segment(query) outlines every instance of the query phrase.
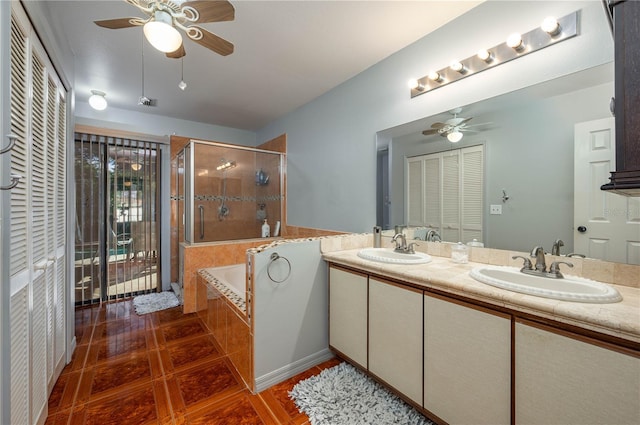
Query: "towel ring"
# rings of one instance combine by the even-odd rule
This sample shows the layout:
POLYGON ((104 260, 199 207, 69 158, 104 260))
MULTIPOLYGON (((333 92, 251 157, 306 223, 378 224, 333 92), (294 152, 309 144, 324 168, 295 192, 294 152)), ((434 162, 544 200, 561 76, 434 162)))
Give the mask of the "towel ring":
POLYGON ((289 260, 287 258, 279 256, 279 254, 277 253, 272 253, 270 257, 270 261, 267 267, 267 273, 269 278, 275 283, 279 284, 283 282, 288 279, 291 273, 291 264, 289 260), (271 267, 276 261, 281 259, 287 262, 288 267, 288 271, 286 275, 282 280, 278 280, 273 278, 270 271, 271 267))

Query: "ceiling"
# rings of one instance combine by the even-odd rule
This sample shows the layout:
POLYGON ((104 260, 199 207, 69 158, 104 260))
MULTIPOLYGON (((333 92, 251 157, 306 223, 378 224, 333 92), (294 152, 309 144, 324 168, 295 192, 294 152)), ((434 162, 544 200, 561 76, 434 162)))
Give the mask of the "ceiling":
POLYGON ((183 92, 177 87, 181 77, 181 60, 167 58, 144 41, 141 27, 112 30, 99 27, 92 21, 115 18, 142 16, 138 9, 122 0, 62 1, 51 0, 41 3, 56 39, 69 46, 74 56, 76 102, 86 102, 91 89, 105 91, 110 108, 134 110, 176 118, 254 131, 283 116, 335 87, 477 5, 480 1, 231 1, 235 8, 235 21, 201 24, 204 28, 232 42, 235 46, 235 52, 227 57, 220 56, 189 40, 185 40, 184 77, 187 87, 183 92), (138 106, 138 98, 143 94, 142 79, 142 52, 144 48, 144 95, 157 101, 157 107, 138 106))

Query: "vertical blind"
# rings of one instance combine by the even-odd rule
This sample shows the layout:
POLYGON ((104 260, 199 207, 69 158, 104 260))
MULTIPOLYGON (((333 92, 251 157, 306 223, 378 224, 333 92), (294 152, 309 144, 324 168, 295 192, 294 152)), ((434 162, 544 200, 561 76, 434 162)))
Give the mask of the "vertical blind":
POLYGON ((159 146, 154 142, 76 132, 75 141, 76 192, 76 216, 77 222, 75 239, 76 275, 76 304, 87 304, 154 291, 158 289, 160 266, 158 261, 159 247, 159 198, 157 192, 160 172, 159 146))

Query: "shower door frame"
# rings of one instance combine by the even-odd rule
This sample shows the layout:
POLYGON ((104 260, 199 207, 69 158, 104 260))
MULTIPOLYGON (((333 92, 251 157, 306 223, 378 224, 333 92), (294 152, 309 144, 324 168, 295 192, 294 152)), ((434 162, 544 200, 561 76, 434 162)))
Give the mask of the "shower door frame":
MULTIPOLYGON (((195 195, 194 191, 195 183, 195 177, 192 171, 194 166, 195 158, 195 144, 221 147, 227 149, 234 149, 258 153, 262 153, 279 156, 278 166, 279 168, 280 217, 282 227, 285 223, 285 212, 284 203, 286 200, 284 195, 285 179, 284 164, 285 166, 285 153, 276 151, 223 143, 205 141, 197 139, 191 139, 178 154, 184 153, 184 214, 185 218, 184 223, 184 242, 194 245, 220 241, 209 241, 195 242, 194 233, 194 207, 193 209, 195 195)), ((259 237, 254 238, 238 239, 243 240, 259 239, 259 237)))

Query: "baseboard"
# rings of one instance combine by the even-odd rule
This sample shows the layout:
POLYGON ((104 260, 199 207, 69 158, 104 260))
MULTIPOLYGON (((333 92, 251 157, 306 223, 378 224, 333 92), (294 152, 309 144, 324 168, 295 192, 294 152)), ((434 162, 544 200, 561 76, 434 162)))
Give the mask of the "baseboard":
POLYGON ((333 353, 327 348, 313 354, 268 373, 255 379, 255 393, 260 392, 270 387, 294 376, 308 369, 334 357, 333 353))

